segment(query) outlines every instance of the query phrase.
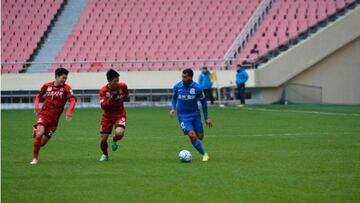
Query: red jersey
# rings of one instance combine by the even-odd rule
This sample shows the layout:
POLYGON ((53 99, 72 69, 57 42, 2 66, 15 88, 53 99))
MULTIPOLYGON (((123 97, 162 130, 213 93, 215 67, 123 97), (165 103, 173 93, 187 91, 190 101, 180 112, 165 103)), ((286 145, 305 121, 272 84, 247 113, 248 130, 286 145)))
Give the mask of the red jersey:
POLYGON ((124 98, 128 96, 128 89, 125 83, 119 83, 117 88, 113 90, 112 90, 106 85, 102 87, 99 93, 100 99, 100 103, 101 107, 103 110, 103 117, 117 117, 126 115, 126 112, 124 108, 123 99, 124 98), (112 100, 111 95, 116 95, 112 100))
MULTIPOLYGON (((55 86, 54 82, 50 82, 43 85, 36 97, 37 97, 36 100, 39 101, 42 96, 46 96, 45 97, 44 103, 39 114, 39 116, 49 116, 55 118, 59 118, 64 109, 65 103, 66 105, 67 100, 74 98, 71 87, 70 86, 66 84, 63 86, 55 86)), ((35 106, 38 105, 35 101, 35 106)))

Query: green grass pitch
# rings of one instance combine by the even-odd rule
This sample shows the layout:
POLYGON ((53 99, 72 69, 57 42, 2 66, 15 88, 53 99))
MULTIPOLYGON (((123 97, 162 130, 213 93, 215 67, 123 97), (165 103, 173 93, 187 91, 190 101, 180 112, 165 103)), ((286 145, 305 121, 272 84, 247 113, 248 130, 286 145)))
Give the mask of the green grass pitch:
POLYGON ((119 150, 115 153, 110 151, 110 161, 101 164, 98 160, 101 154, 98 144, 101 109, 75 109, 72 122, 67 123, 63 115, 56 133, 52 139, 40 152, 40 162, 36 166, 28 164, 32 158, 33 140, 31 134, 35 117, 32 111, 18 110, 3 110, 1 124, 1 198, 2 202, 129 202, 360 202, 360 106, 312 105, 271 105, 269 106, 249 106, 242 110, 234 107, 222 108, 211 107, 208 112, 215 125, 212 129, 206 129, 203 145, 211 157, 208 163, 201 162, 199 154, 193 149, 187 137, 182 135, 176 119, 170 119, 168 115, 169 108, 127 108, 128 119, 125 137, 119 144, 119 150), (194 157, 190 164, 179 163, 177 156, 181 149, 189 149, 194 157))

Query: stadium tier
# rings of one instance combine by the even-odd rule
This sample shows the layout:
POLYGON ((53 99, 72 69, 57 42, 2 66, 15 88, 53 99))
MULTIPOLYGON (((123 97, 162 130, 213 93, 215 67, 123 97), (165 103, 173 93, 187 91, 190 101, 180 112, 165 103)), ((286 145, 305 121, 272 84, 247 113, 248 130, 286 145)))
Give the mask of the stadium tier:
POLYGON ((325 25, 327 21, 332 19, 337 13, 343 11, 348 6, 355 3, 355 0, 320 0, 316 1, 308 0, 278 0, 273 5, 268 14, 248 43, 240 53, 239 57, 248 59, 251 61, 266 60, 268 56, 275 55, 279 50, 286 49, 289 43, 296 43, 299 38, 304 38, 309 31, 316 30, 317 26, 325 25))
MULTIPOLYGON (((1 18, 2 16, 2 38, 1 43, 2 47, 1 54, 1 58, 2 62, 23 62, 28 61, 34 52, 45 33, 48 29, 53 19, 63 3, 63 0, 29 0, 25 1, 17 0, 3 0, 1 4, 2 8, 1 18)), ((1 73, 17 73, 23 69, 23 64, 2 64, 1 73)))
MULTIPOLYGON (((106 70, 111 67, 120 71, 141 71, 176 70, 186 67, 198 69, 205 65, 213 69, 222 69, 225 65, 224 60, 211 60, 215 59, 223 59, 241 32, 263 2, 262 0, 140 0, 136 1, 120 0, 99 1, 89 0, 78 21, 54 61, 59 62, 76 62, 61 64, 72 72, 97 72, 106 70)), ((350 6, 356 4, 356 0, 276 0, 271 6, 254 33, 248 36, 249 40, 243 47, 237 55, 238 59, 228 68, 233 70, 236 63, 240 63, 245 59, 254 62, 265 62, 271 57, 307 36, 310 31, 316 31, 318 27, 325 26, 327 22, 335 20, 338 14, 350 6)), ((23 70, 23 62, 30 62, 35 50, 41 48, 41 39, 52 26, 51 22, 61 7, 63 0, 41 0, 16 1, 4 0, 2 4, 2 62, 21 62, 17 64, 2 64, 1 73, 17 73, 23 70)), ((47 71, 52 72, 60 65, 55 63, 47 71)))
MULTIPOLYGON (((60 53, 55 61, 99 61, 130 60, 162 60, 191 59, 222 58, 259 4, 261 0, 242 0, 238 1, 226 0, 188 0, 184 1, 172 0, 150 0, 130 1, 124 0, 116 1, 90 1, 60 53)), ((134 70, 133 66, 138 66, 140 70, 160 70, 173 69, 173 62, 168 64, 146 63, 143 68, 141 64, 130 63, 116 64, 110 64, 105 66, 95 65, 89 68, 89 64, 68 64, 64 66, 72 71, 99 71, 110 66, 123 71, 134 70)), ((56 66, 55 64, 49 71, 53 71, 56 66)), ((191 66, 195 65, 191 62, 191 66)))

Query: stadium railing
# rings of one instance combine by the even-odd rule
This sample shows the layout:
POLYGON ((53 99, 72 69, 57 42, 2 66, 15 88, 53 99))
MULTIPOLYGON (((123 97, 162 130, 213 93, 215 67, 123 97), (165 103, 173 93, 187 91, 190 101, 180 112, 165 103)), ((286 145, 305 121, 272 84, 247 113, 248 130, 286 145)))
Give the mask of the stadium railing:
POLYGON ((238 35, 224 56, 224 59, 232 59, 237 57, 242 49, 243 49, 251 37, 251 36, 255 31, 260 24, 260 22, 264 19, 266 14, 270 8, 270 6, 276 1, 274 0, 263 0, 250 18, 247 22, 243 29, 238 35))
MULTIPOLYGON (((43 64, 45 69, 41 72, 53 72, 56 68, 60 66, 66 68, 71 72, 104 72, 111 68, 119 71, 178 71, 187 68, 192 68, 195 70, 199 70, 205 66, 212 70, 235 70, 238 63, 242 64, 241 63, 246 60, 242 58, 232 59, 185 59, 163 60, 114 60, 110 61, 108 60, 86 61, 76 61, 38 62, 1 62, 1 71, 3 74, 10 73, 26 73, 27 67, 31 64, 43 64), (22 65, 23 69, 20 71, 13 67, 17 67, 22 65)), ((247 60, 247 65, 249 69, 255 67, 251 61, 247 60)))

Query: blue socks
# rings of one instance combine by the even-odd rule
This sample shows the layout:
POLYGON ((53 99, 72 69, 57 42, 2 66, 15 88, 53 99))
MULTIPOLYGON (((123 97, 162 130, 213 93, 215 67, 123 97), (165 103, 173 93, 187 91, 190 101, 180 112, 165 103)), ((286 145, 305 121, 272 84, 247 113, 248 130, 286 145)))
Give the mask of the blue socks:
POLYGON ((197 151, 202 155, 206 154, 205 153, 205 150, 204 150, 200 141, 199 140, 195 140, 197 141, 192 142, 192 144, 197 151))

